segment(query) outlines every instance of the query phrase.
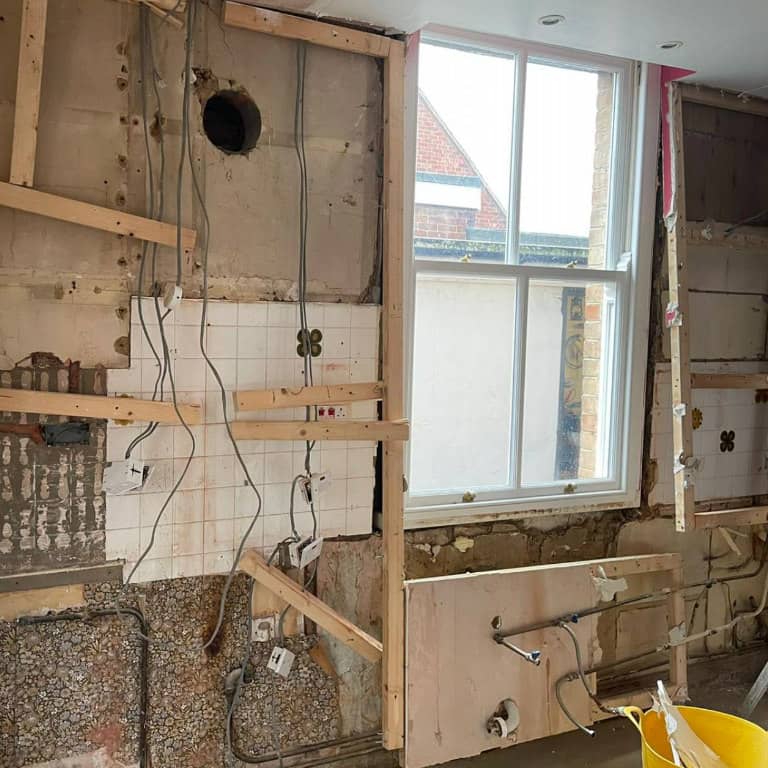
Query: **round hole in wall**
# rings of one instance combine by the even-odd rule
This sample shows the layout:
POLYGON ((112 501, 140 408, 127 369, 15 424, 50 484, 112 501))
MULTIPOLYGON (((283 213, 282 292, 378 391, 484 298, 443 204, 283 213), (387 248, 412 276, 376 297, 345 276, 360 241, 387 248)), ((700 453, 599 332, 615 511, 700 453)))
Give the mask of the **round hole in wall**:
POLYGON ((239 154, 246 153, 255 147, 260 136, 262 124, 260 111, 253 99, 245 91, 233 90, 220 90, 208 98, 203 108, 203 127, 206 135, 213 145, 227 154, 239 154))

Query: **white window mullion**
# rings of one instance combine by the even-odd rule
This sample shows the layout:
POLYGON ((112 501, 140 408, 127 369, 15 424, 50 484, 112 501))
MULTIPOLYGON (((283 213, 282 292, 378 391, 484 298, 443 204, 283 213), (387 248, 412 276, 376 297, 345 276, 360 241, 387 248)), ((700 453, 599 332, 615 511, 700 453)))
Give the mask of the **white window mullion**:
POLYGON ((515 92, 513 106, 512 142, 510 160, 510 186, 507 222, 507 242, 506 263, 519 264, 520 234, 519 230, 520 210, 520 189, 522 170, 522 160, 525 92, 527 59, 527 54, 525 50, 521 50, 516 59, 515 76, 515 92))
POLYGON ((517 280, 514 338, 512 409, 511 440, 511 460, 510 483, 513 488, 519 488, 521 484, 522 448, 525 370, 529 281, 528 276, 520 275, 517 280))

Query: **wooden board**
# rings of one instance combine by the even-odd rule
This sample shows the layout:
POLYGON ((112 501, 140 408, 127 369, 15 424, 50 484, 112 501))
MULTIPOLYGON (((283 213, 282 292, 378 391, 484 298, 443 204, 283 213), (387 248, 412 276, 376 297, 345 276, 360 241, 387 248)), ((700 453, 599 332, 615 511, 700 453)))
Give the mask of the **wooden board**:
POLYGON ((697 389, 768 389, 768 374, 754 373, 692 373, 692 388, 697 389))
MULTIPOLYGON (((514 637, 509 640, 525 650, 542 650, 542 663, 538 668, 494 642, 491 620, 499 615, 506 631, 549 620, 597 605, 600 599, 591 577, 599 575, 615 578, 665 573, 667 587, 676 590, 682 585, 682 559, 679 553, 661 553, 496 571, 406 582, 407 642, 407 726, 405 768, 418 768, 574 729, 557 704, 553 687, 558 678, 577 669, 572 641, 562 629, 550 628, 514 637), (499 703, 509 697, 521 706, 521 724, 515 740, 504 740, 487 734, 485 722, 499 703)), ((573 715, 585 726, 604 718, 578 682, 563 685, 562 696, 573 715)), ((596 615, 570 625, 577 635, 585 667, 600 663, 596 615)), ((687 692, 687 654, 685 645, 672 649, 669 673, 672 693, 685 700, 687 692)), ((660 627, 661 634, 685 621, 683 592, 674 590, 667 598, 666 624, 660 627)), ((631 703, 643 694, 632 690, 611 702, 615 705, 631 703)))
MULTIPOLYGON (((404 123, 405 51, 401 45, 392 49, 384 64, 384 235, 382 338, 383 379, 386 393, 383 403, 383 418, 392 422, 405 418, 404 394, 403 255, 404 231, 404 123)), ((383 637, 384 641, 382 723, 384 748, 391 750, 401 749, 404 743, 405 719, 405 616, 403 582, 405 575, 404 524, 404 444, 390 439, 383 443, 382 478, 382 526, 384 557, 383 570, 383 637)))
MULTIPOLYGON (((666 96, 668 100, 664 117, 670 121, 669 153, 672 176, 672 208, 666 219, 667 235, 667 251, 669 286, 669 302, 677 307, 681 321, 672 324, 669 330, 671 365, 673 419, 672 425, 675 465, 681 464, 693 456, 692 403, 690 369, 691 352, 690 347, 691 316, 689 302, 686 227, 686 195, 681 94, 677 83, 669 83, 666 96)), ((675 471, 674 482, 676 517, 676 529, 680 531, 691 530, 694 525, 694 485, 686 481, 685 472, 675 471)))
POLYGON ((259 583, 274 593, 360 655, 372 662, 380 661, 382 654, 382 644, 339 614, 317 597, 304 589, 280 570, 267 564, 261 556, 253 550, 248 550, 241 556, 238 568, 249 575, 259 583))
MULTIPOLYGON (((6 388, 0 388, 0 411, 68 416, 73 417, 155 422, 173 424, 181 424, 172 403, 119 397, 110 397, 6 388)), ((199 424, 201 419, 200 406, 179 404, 179 410, 187 424, 199 424)))
MULTIPOLYGON (((406 640, 407 711, 406 768, 419 768, 571 730, 573 726, 565 719, 554 698, 554 684, 560 677, 577 669, 572 641, 563 630, 552 628, 515 637, 510 640, 524 649, 542 651, 542 664, 536 667, 494 641, 491 620, 500 615, 505 630, 597 605, 598 596, 591 579, 589 562, 554 567, 542 566, 406 582, 407 635, 406 640), (516 742, 487 734, 486 722, 501 702, 509 697, 521 707, 521 722, 516 742)), ((591 724, 591 702, 581 685, 563 685, 563 698, 574 716, 582 723, 591 724)), ((578 638, 586 667, 598 660, 594 652, 597 618, 590 616, 572 627, 578 638)))
POLYGON ((226 25, 298 40, 303 40, 310 43, 385 59, 393 47, 404 46, 401 42, 379 35, 306 18, 226 0, 223 4, 223 23, 226 25))
POLYGON ((78 608, 85 605, 83 585, 65 585, 59 586, 5 593, 0 596, 0 621, 13 621, 22 616, 39 615, 74 608, 78 608))
POLYGON ((382 382, 371 382, 369 383, 354 383, 341 385, 311 386, 296 388, 283 387, 274 389, 256 390, 243 390, 235 392, 235 402, 238 410, 245 411, 286 408, 316 405, 334 404, 372 400, 381 400, 384 389, 382 382))
POLYGON ((47 11, 47 0, 24 0, 22 8, 22 16, 16 94, 14 124, 10 176, 10 183, 29 187, 33 185, 38 130, 39 110, 43 65, 47 11))
POLYGON ((323 420, 314 422, 294 421, 281 422, 277 421, 238 421, 232 423, 233 436, 239 440, 283 440, 298 441, 311 440, 400 441, 407 440, 409 435, 409 426, 407 421, 390 422, 384 421, 323 420))
MULTIPOLYGON (((176 248, 177 229, 175 225, 149 219, 122 211, 118 211, 87 203, 18 186, 0 181, 0 205, 19 210, 143 240, 152 242, 176 248)), ((187 250, 194 249, 196 234, 194 230, 183 228, 182 233, 182 249, 187 250)))

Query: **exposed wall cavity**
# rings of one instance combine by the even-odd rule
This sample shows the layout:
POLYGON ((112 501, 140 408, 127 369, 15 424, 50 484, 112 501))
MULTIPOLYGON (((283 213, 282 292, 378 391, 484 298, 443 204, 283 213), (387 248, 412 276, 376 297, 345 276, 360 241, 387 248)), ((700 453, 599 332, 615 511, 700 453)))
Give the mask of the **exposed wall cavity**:
MULTIPOLYGON (((66 422, 68 418, 1 412, 0 417, 0 572, 18 572, 103 562, 105 549, 105 498, 101 487, 106 451, 106 425, 104 421, 90 420, 88 443, 83 445, 49 445, 36 443, 32 437, 3 431, 3 425, 53 425, 66 422)), ((87 394, 106 394, 106 378, 104 369, 81 369, 77 363, 65 364, 49 355, 35 353, 31 359, 8 371, 0 371, 0 387, 87 394)))

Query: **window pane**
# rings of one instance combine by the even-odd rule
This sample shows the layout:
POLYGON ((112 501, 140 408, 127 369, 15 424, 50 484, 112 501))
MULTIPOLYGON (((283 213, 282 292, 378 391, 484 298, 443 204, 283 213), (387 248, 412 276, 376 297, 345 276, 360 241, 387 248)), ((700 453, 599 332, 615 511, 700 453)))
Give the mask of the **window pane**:
POLYGON ((488 489, 508 486, 510 481, 511 420, 515 280, 419 275, 416 281, 416 298, 410 488, 411 494, 488 489))
POLYGON ((504 262, 506 249, 515 61, 511 58, 423 43, 420 47, 414 228, 414 257, 456 261, 504 262))
POLYGON ((611 352, 613 348, 614 312, 613 286, 601 283, 571 284, 560 281, 531 281, 529 289, 527 325, 522 454, 522 484, 527 486, 561 481, 577 483, 579 479, 605 478, 608 473, 607 439, 610 421, 611 352))
POLYGON ((521 190, 520 195, 520 263, 605 267, 606 228, 613 117, 614 74, 580 70, 529 61, 526 72, 521 190))

